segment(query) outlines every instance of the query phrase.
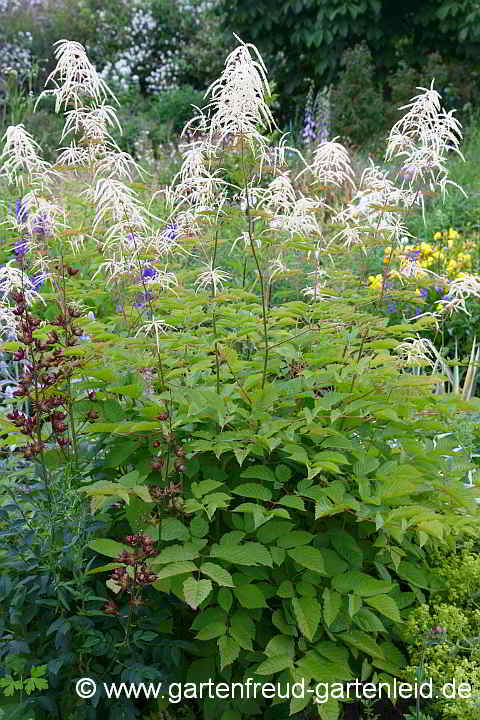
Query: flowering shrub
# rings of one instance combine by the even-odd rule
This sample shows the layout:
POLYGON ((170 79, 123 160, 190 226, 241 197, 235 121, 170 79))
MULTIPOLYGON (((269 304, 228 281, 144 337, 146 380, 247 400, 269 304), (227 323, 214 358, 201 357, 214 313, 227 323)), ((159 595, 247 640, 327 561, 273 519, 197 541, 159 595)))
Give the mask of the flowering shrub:
MULTIPOLYGON (((307 683, 403 677, 405 661, 399 631, 407 607, 440 584, 429 565, 429 552, 475 530, 477 506, 462 480, 471 465, 466 452, 451 458, 434 448, 438 432, 448 431, 468 405, 458 397, 439 398, 430 392, 436 381, 409 371, 429 362, 427 341, 414 336, 437 317, 389 327, 375 307, 385 291, 385 281, 372 300, 372 291, 341 263, 379 244, 396 248, 405 234, 402 211, 421 209, 425 182, 445 192, 452 186, 444 158, 449 149, 458 150, 460 125, 442 109, 434 88, 422 90, 391 134, 387 154, 402 161, 403 184, 372 164, 357 182, 347 150, 335 140, 320 144, 301 171, 303 193, 289 172, 285 137, 275 147, 266 67, 256 48, 239 40, 207 94, 207 105, 185 126, 182 166, 167 191, 149 189, 135 160, 117 147, 111 132, 117 124, 115 97, 78 42, 62 40, 55 47, 56 62, 46 91, 65 120, 58 157, 50 164, 22 125, 8 128, 1 157, 3 175, 22 202, 6 222, 11 244, 0 273, 2 347, 19 369, 17 388, 1 422, 4 445, 15 448, 17 474, 26 467, 39 494, 31 501, 38 519, 32 528, 24 518, 24 501, 16 495, 17 475, 1 481, 11 502, 1 508, 7 539, 1 560, 7 579, 1 593, 10 624, 2 626, 1 662, 10 664, 20 645, 28 670, 46 650, 51 633, 64 653, 48 662, 52 684, 31 696, 21 711, 34 707, 41 720, 54 708, 73 718, 118 717, 119 706, 109 707, 99 692, 88 702, 72 698, 71 682, 80 673, 100 682, 127 677, 239 681, 250 676, 282 684, 303 679, 307 683), (31 589, 42 574, 45 607, 62 606, 66 613, 37 633, 38 605, 15 594, 18 577, 31 589), (294 272, 301 276, 302 293, 286 303, 273 303, 275 286, 294 272), (347 186, 353 201, 334 210, 326 198, 347 186), (66 542, 74 556, 64 568, 61 557, 66 542), (233 156, 236 174, 223 172, 233 156), (126 672, 127 653, 135 667, 126 672)), ((259 700, 193 704, 193 711, 207 718, 278 712, 259 700)), ((451 311, 465 310, 465 300, 478 293, 478 280, 468 275, 460 281, 445 279, 451 311)), ((344 705, 333 698, 317 707, 322 720, 342 717, 344 705)), ((314 696, 283 702, 284 712, 303 712, 314 696)), ((121 706, 127 718, 139 713, 132 699, 121 706)))

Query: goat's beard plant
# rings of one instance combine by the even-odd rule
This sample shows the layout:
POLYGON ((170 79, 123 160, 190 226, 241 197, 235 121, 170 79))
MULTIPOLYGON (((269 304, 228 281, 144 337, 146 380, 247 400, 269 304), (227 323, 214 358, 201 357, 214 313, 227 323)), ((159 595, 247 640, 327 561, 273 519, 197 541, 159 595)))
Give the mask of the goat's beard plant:
MULTIPOLYGON (((239 680, 252 675, 261 680, 323 682, 400 677, 404 663, 396 630, 405 610, 438 583, 428 568, 428 549, 474 530, 475 502, 461 482, 469 462, 458 453, 454 465, 433 440, 466 405, 457 397, 435 398, 430 390, 438 380, 411 375, 406 368, 430 361, 419 338, 409 337, 436 320, 433 315, 396 328, 374 313, 385 283, 375 296, 332 262, 353 248, 400 244, 407 233, 401 213, 422 204, 424 184, 447 190, 446 152, 458 150, 460 128, 451 115, 443 112, 433 88, 419 94, 391 136, 388 155, 406 157, 399 186, 373 165, 365 171, 357 188, 347 151, 335 140, 321 144, 301 174, 317 194, 300 193, 284 162, 291 148, 269 146, 268 133, 273 129, 266 70, 256 48, 241 42, 227 59, 223 75, 209 88, 210 105, 187 126, 194 139, 184 148, 184 163, 164 199, 162 222, 128 184, 137 169, 130 157, 118 151, 107 129, 116 121, 115 108, 105 104, 110 94, 79 44, 62 40, 56 50, 58 65, 51 77, 57 110, 65 109, 64 136, 79 134, 52 167, 41 159, 37 145, 21 126, 8 129, 2 157, 7 178, 28 189, 23 210, 11 223, 27 247, 20 263, 11 260, 0 272, 0 320, 12 340, 2 347, 28 366, 15 401, 24 403, 23 415, 13 406, 2 426, 9 444, 23 447, 46 479, 72 466, 78 487, 91 498, 91 509, 111 516, 114 539, 92 541, 89 547, 116 560, 108 585, 114 596, 104 610, 124 621, 127 640, 143 621, 140 609, 154 593, 177 596, 185 611, 172 617, 172 633, 185 642, 181 678, 239 680), (275 283, 293 273, 302 274, 306 265, 312 281, 300 299, 280 305, 275 302, 275 283), (93 221, 85 210, 69 218, 71 189, 93 207, 93 221), (222 158, 236 158, 238 183, 222 173, 222 158), (354 198, 347 207, 337 207, 344 190, 354 198), (45 284, 39 293, 30 273, 40 273, 45 284), (48 368, 60 357, 65 359, 54 377, 48 368), (142 554, 132 558, 131 545, 142 542, 142 554), (134 534, 121 544, 126 521, 134 534), (30 392, 33 367, 38 369, 34 395, 30 392)), ((243 704, 233 700, 201 703, 206 718, 245 710, 243 704)), ((341 697, 316 706, 323 720, 334 720, 342 713, 341 697)), ((457 300, 478 292, 480 282, 473 276, 455 291, 457 300)), ((301 711, 314 696, 291 699, 291 711, 301 711)), ((401 277, 407 288, 412 269, 401 277)))

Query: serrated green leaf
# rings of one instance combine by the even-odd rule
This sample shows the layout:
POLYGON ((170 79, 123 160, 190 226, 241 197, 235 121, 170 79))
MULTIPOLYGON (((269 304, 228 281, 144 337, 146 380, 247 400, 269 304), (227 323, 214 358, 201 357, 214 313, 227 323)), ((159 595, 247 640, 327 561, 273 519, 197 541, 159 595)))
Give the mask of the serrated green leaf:
POLYGON ((99 539, 93 540, 88 543, 88 547, 96 552, 111 558, 118 558, 121 553, 126 551, 131 552, 131 547, 113 540, 103 538, 105 539, 99 539))
POLYGON ((230 665, 238 658, 240 651, 240 646, 234 638, 224 635, 218 639, 218 645, 220 656, 220 664, 221 670, 230 665))
POLYGON ((347 632, 341 633, 337 636, 340 638, 348 645, 352 646, 373 657, 376 658, 384 659, 384 655, 382 650, 371 636, 364 632, 359 630, 352 630, 347 632))
POLYGON ((353 592, 362 597, 366 597, 388 593, 394 587, 392 583, 383 580, 379 580, 359 571, 349 571, 333 578, 332 587, 339 592, 344 594, 353 592))
POLYGON ((399 609, 393 598, 386 595, 377 595, 373 597, 366 598, 366 603, 390 619, 397 623, 401 623, 402 619, 400 615, 399 609))
POLYGON ((189 539, 190 535, 188 528, 176 518, 167 518, 161 521, 161 527, 160 536, 162 540, 167 541, 175 540, 186 541, 189 539))
POLYGON ((253 584, 248 584, 236 588, 232 591, 242 607, 249 609, 261 608, 267 606, 264 594, 258 586, 253 584))
POLYGON ((252 479, 257 479, 264 480, 268 482, 275 482, 275 476, 271 469, 265 465, 256 464, 258 465, 251 466, 243 471, 240 476, 243 478, 252 479))
POLYGON ((158 580, 186 573, 194 572, 198 570, 198 569, 194 563, 187 561, 181 561, 183 562, 178 562, 167 565, 160 570, 156 572, 157 581, 158 580))
POLYGON ((324 560, 321 552, 316 548, 309 546, 303 546, 301 547, 292 549, 287 551, 288 555, 297 563, 301 566, 319 573, 326 576, 324 560))
POLYGON ((282 671, 293 666, 292 658, 287 653, 270 657, 259 665, 255 671, 256 674, 263 675, 272 675, 282 671))
POLYGON ((196 640, 200 640, 207 641, 212 639, 217 638, 226 634, 226 624, 223 622, 213 622, 208 624, 199 631, 195 637, 196 640))
POLYGON ((226 570, 220 566, 216 564, 208 562, 203 564, 200 568, 200 572, 205 575, 206 575, 219 585, 227 587, 234 587, 234 583, 231 574, 226 570))
POLYGON ((234 545, 226 544, 213 546, 210 553, 212 557, 217 557, 233 564, 249 565, 255 566, 260 565, 272 566, 272 559, 270 554, 266 547, 258 543, 252 542, 247 542, 241 545, 234 545))
POLYGON ((210 580, 197 580, 192 577, 188 577, 183 584, 183 592, 185 600, 189 606, 196 610, 199 606, 208 596, 212 591, 213 588, 210 580))
POLYGON ((330 589, 326 588, 323 594, 324 606, 323 610, 325 623, 328 627, 333 623, 339 612, 342 604, 342 598, 340 594, 330 589))
POLYGON ((319 602, 313 598, 309 597, 292 598, 293 610, 301 633, 309 640, 312 641, 319 624, 321 617, 321 607, 319 602))
POLYGON ((259 484, 251 483, 245 483, 238 486, 230 491, 234 494, 239 495, 243 497, 247 497, 256 499, 264 501, 270 501, 272 498, 272 494, 270 490, 259 484))

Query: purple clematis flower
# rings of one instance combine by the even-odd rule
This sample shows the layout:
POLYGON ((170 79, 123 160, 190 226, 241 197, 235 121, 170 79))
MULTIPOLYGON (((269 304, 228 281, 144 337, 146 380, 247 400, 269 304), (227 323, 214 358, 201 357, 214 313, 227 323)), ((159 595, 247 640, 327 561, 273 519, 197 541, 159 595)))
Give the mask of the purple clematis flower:
POLYGON ((156 269, 153 267, 146 267, 142 272, 142 278, 145 279, 151 279, 155 278, 158 273, 156 269))
POLYGON ((15 213, 17 221, 20 223, 24 223, 28 216, 28 207, 27 203, 22 200, 18 199, 16 201, 16 209, 15 213))
POLYGON ((18 260, 22 260, 28 251, 29 249, 29 238, 23 238, 15 243, 14 253, 18 260))
POLYGON ((37 290, 42 286, 43 286, 45 282, 45 278, 42 274, 34 276, 31 279, 34 289, 37 290))
POLYGON ((138 308, 144 308, 147 303, 148 302, 153 299, 154 295, 149 291, 147 291, 147 292, 139 294, 136 299, 134 306, 138 308))

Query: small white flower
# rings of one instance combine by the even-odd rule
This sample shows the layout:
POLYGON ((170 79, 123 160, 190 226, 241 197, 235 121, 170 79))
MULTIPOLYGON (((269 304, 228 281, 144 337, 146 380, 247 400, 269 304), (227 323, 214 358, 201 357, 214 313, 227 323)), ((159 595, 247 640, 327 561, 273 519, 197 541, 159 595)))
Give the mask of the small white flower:
POLYGON ((160 335, 166 333, 168 329, 175 330, 175 328, 167 323, 158 319, 153 316, 152 320, 145 324, 140 327, 135 336, 138 337, 138 335, 142 334, 148 337, 153 333, 155 336, 156 342, 157 352, 160 352, 160 335))
POLYGON ((221 270, 217 267, 215 268, 210 265, 204 272, 200 274, 195 282, 196 291, 205 290, 210 287, 213 288, 213 293, 216 297, 218 289, 222 289, 225 282, 232 277, 231 275, 221 270))

